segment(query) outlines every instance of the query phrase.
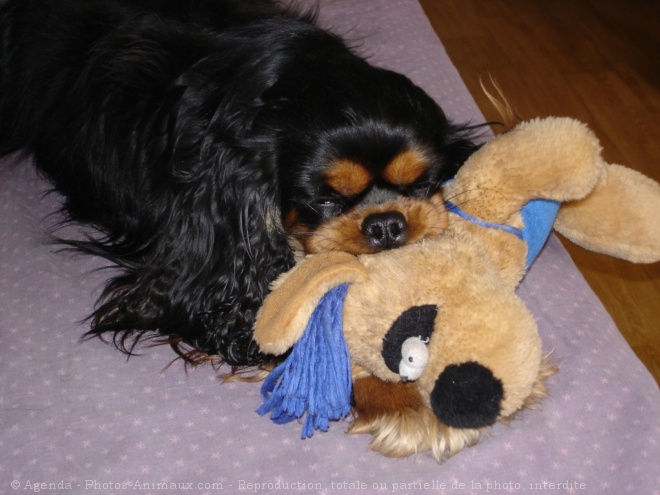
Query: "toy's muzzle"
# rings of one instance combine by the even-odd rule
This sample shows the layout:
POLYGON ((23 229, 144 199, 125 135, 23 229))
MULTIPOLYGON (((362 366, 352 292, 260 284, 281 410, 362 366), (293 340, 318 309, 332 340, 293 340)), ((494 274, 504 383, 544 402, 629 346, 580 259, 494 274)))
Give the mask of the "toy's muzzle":
POLYGON ((430 398, 432 408, 436 416, 446 425, 459 428, 480 428, 494 423, 500 412, 500 406, 504 395, 502 382, 494 376, 489 369, 475 362, 468 362, 461 364, 453 364, 446 367, 437 379, 430 398))

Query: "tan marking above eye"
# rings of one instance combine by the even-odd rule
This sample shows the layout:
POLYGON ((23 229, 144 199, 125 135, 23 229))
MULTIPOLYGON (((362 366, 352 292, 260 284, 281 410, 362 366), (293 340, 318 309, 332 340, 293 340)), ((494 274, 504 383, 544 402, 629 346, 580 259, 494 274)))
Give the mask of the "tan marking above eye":
POLYGON ((408 185, 412 184, 416 181, 426 172, 428 165, 427 161, 422 153, 413 149, 408 149, 395 156, 385 168, 382 175, 385 180, 395 185, 408 185))
POLYGON ((352 196, 360 193, 367 189, 371 183, 372 179, 371 173, 358 163, 354 161, 346 159, 341 159, 332 163, 329 169, 325 172, 324 177, 327 184, 340 194, 344 196, 352 196))

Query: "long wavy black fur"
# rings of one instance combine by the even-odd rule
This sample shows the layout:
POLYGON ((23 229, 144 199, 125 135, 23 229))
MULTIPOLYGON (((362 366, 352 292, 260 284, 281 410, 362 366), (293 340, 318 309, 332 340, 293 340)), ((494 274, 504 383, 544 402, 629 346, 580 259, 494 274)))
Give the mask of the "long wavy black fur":
POLYGON ((90 334, 111 334, 119 348, 130 353, 139 337, 156 335, 218 357, 232 365, 256 365, 268 360, 252 342, 252 324, 273 279, 295 263, 282 222, 282 212, 296 204, 313 204, 317 193, 309 188, 313 173, 329 160, 344 156, 374 156, 399 147, 420 147, 437 158, 436 183, 452 175, 474 148, 467 129, 452 124, 426 94, 401 75, 373 67, 348 49, 341 39, 314 26, 314 15, 264 0, 9 0, 0 11, 0 155, 23 149, 66 198, 65 210, 71 220, 95 226, 98 234, 82 240, 67 240, 69 245, 107 258, 123 268, 123 273, 108 282, 92 317, 90 334))

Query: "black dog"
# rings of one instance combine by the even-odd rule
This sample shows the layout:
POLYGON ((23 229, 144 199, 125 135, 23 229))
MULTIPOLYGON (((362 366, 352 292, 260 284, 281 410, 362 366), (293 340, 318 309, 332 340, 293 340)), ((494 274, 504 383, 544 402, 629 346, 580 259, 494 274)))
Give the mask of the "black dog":
POLYGON ((91 334, 113 333, 116 345, 128 353, 144 334, 160 336, 192 360, 202 352, 237 366, 265 362, 252 340, 252 323, 273 279, 293 266, 296 248, 306 253, 336 248, 357 253, 393 248, 435 233, 437 219, 436 194, 441 183, 452 176, 474 148, 468 128, 451 123, 433 100, 404 76, 374 67, 353 53, 340 38, 314 26, 314 14, 264 0, 9 0, 0 12, 0 154, 23 149, 66 198, 65 209, 72 220, 93 225, 100 233, 84 241, 68 241, 74 246, 106 257, 124 268, 124 274, 109 281, 93 316, 91 334))

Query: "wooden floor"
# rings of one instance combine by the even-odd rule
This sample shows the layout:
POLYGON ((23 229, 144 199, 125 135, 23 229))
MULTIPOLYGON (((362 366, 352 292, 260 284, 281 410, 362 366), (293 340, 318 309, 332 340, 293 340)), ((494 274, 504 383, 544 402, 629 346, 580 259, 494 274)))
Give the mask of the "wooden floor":
MULTIPOLYGON (((597 134, 603 144, 605 161, 624 164, 660 181, 660 12, 660 1, 654 0, 506 0, 420 0, 445 48, 486 118, 496 120, 498 116, 480 90, 479 80, 493 76, 522 119, 552 115, 571 116, 587 123, 597 134)), ((648 266, 630 264, 585 251, 563 240, 571 255, 588 282, 601 299, 630 345, 660 384, 660 263, 648 266)))

